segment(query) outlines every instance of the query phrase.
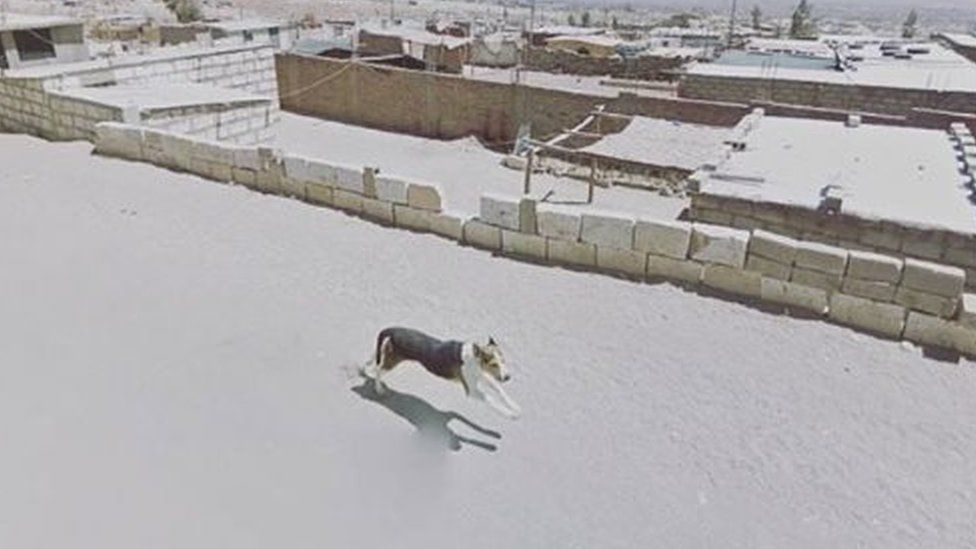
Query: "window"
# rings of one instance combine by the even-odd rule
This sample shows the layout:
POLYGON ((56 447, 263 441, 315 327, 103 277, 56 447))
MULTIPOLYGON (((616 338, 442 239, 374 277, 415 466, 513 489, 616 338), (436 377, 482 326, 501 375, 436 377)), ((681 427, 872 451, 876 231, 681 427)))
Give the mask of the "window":
POLYGON ((276 47, 280 47, 280 35, 279 28, 273 27, 268 30, 271 43, 276 47))
POLYGON ((5 69, 9 68, 8 62, 7 60, 5 51, 2 44, 0 44, 0 69, 5 69))
POLYGON ((247 43, 252 42, 254 38, 253 33, 253 32, 248 30, 244 30, 243 33, 243 39, 245 43, 247 43))
POLYGON ((55 57, 54 45, 50 30, 46 29, 32 29, 34 30, 13 31, 14 39, 21 62, 22 61, 31 61, 51 58, 55 57))

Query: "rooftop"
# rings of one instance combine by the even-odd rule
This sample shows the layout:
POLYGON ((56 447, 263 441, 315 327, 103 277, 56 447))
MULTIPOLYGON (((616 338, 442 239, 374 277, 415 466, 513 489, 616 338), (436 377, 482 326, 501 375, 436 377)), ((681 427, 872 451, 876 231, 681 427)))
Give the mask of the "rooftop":
POLYGON ((917 44, 919 48, 927 50, 927 53, 914 55, 909 59, 896 59, 882 54, 880 42, 872 44, 859 44, 849 51, 863 59, 854 62, 855 70, 838 71, 831 68, 796 68, 784 67, 777 63, 758 61, 751 65, 733 65, 720 62, 694 65, 688 69, 689 74, 696 75, 802 81, 809 82, 947 91, 976 91, 976 65, 954 52, 935 43, 917 44))
POLYGON ((851 214, 976 234, 976 216, 958 169, 956 154, 947 131, 867 125, 850 129, 844 123, 773 117, 764 117, 746 137, 746 150, 732 153, 717 169, 703 186, 703 191, 715 194, 816 208, 820 204, 822 190, 828 186, 840 186, 844 201, 843 211, 851 214))
POLYGON ((957 33, 944 33, 939 36, 958 46, 972 48, 976 48, 976 35, 957 33))
POLYGON ((246 30, 277 28, 288 26, 288 24, 282 22, 263 19, 240 19, 236 20, 227 20, 207 22, 206 26, 211 28, 220 30, 229 33, 240 32, 246 30))
POLYGON ((381 36, 385 36, 398 37, 405 41, 415 43, 435 46, 442 45, 452 49, 462 46, 471 42, 471 38, 460 38, 447 35, 441 35, 432 33, 423 29, 404 26, 396 26, 385 28, 376 26, 366 25, 361 29, 370 34, 381 36))
POLYGON ((729 128, 683 123, 637 116, 622 132, 608 135, 592 145, 585 147, 583 151, 626 160, 659 166, 678 168, 693 171, 719 154, 723 144, 730 134, 729 128))
POLYGON ((0 30, 5 31, 33 29, 77 25, 84 24, 81 20, 65 16, 52 16, 10 13, 0 14, 0 30))
POLYGON ((270 102, 270 97, 248 93, 235 89, 222 88, 201 84, 182 83, 180 84, 155 84, 151 86, 125 85, 71 88, 58 93, 91 102, 121 108, 136 106, 143 111, 148 111, 184 107, 253 102, 270 102))

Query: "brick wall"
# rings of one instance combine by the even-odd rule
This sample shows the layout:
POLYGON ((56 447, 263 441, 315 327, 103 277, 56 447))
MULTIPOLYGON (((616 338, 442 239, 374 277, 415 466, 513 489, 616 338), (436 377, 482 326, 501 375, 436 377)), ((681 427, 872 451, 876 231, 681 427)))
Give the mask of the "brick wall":
POLYGON ((526 55, 527 67, 532 70, 556 73, 597 76, 610 76, 616 78, 655 80, 665 78, 663 72, 676 70, 689 60, 685 58, 645 56, 631 59, 589 57, 562 50, 552 50, 545 48, 532 47, 526 55))
POLYGON ((976 92, 944 92, 932 90, 907 89, 751 78, 727 77, 704 75, 684 75, 679 88, 679 96, 692 99, 746 103, 758 101, 792 105, 801 105, 822 108, 905 116, 915 108, 968 113, 976 113, 976 92))

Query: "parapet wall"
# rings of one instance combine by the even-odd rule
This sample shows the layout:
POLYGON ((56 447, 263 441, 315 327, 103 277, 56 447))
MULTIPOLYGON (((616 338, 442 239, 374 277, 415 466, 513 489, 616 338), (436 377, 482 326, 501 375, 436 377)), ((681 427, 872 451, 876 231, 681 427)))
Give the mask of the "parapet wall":
POLYGON ((682 79, 679 88, 679 96, 684 98, 742 103, 767 102, 791 105, 800 105, 851 112, 860 111, 871 113, 906 116, 915 108, 931 110, 970 113, 976 112, 976 92, 947 92, 932 90, 838 84, 790 80, 687 74, 682 79))
POLYGON ((340 165, 281 153, 270 148, 231 146, 124 124, 104 123, 97 126, 95 143, 97 153, 156 164, 165 167, 341 210, 380 223, 441 236, 460 243, 514 257, 643 280, 669 280, 691 287, 704 287, 728 295, 757 300, 891 338, 907 340, 976 357, 976 307, 963 292, 964 271, 953 267, 800 241, 759 230, 753 232, 706 224, 659 220, 584 210, 503 196, 483 195, 478 218, 470 218, 444 212, 441 194, 436 185, 378 173, 371 168, 340 165))
POLYGON ((536 47, 531 47, 525 56, 528 70, 589 76, 610 76, 614 78, 646 80, 655 80, 669 78, 671 72, 678 69, 690 59, 686 58, 674 57, 643 56, 625 59, 618 57, 593 57, 580 55, 567 51, 536 47))

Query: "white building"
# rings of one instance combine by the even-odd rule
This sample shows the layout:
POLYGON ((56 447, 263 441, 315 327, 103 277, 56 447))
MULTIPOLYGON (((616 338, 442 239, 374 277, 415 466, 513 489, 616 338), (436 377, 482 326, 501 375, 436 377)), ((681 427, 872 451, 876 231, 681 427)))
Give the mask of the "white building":
POLYGON ((54 63, 65 63, 88 60, 89 51, 84 39, 84 25, 82 21, 68 17, 27 15, 5 13, 0 16, 0 69, 26 67, 54 63))

